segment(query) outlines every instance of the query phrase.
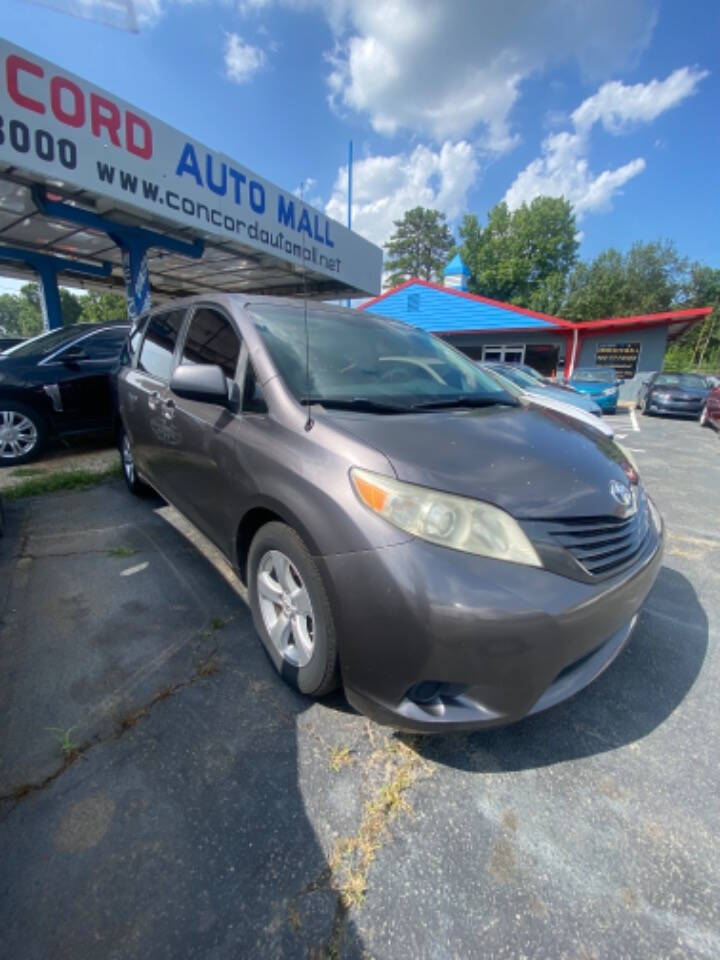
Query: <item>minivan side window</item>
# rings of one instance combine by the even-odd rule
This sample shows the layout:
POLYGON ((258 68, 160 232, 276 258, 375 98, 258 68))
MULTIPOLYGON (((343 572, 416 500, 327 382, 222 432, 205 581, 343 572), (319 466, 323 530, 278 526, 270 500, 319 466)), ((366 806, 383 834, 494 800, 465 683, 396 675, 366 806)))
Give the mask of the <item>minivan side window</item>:
POLYGON ((169 380, 173 369, 173 356, 178 334, 184 318, 185 310, 174 310, 151 315, 138 363, 138 369, 163 380, 169 380))
POLYGON ((238 335, 229 320, 215 309, 201 308, 194 313, 186 336, 181 362, 193 364, 210 364, 220 366, 227 378, 234 379, 240 350, 240 341, 238 335))

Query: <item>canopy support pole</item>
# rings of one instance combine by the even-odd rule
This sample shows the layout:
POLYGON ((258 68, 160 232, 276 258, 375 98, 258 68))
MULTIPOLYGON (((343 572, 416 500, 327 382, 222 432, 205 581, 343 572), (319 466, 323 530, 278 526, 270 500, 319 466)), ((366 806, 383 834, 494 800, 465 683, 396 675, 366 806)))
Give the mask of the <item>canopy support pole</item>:
POLYGON ((190 243, 145 228, 119 224, 95 213, 59 200, 49 200, 45 188, 35 187, 33 191, 34 201, 39 211, 45 215, 104 232, 122 250, 123 266, 128 312, 131 322, 135 322, 140 315, 150 307, 151 299, 147 254, 149 249, 156 248, 196 259, 201 258, 204 252, 204 242, 199 238, 190 243))

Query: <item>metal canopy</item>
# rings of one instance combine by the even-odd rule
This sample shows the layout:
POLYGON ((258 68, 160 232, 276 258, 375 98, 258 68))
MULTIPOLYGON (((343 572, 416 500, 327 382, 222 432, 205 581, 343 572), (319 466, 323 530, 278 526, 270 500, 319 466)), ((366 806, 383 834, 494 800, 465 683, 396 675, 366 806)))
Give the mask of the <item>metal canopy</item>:
POLYGON ((32 275, 28 267, 17 264, 22 251, 79 260, 94 267, 109 262, 112 268, 107 281, 92 278, 84 283, 115 286, 142 301, 150 284, 153 296, 163 298, 218 291, 312 296, 317 298, 354 297, 379 293, 382 267, 382 250, 294 194, 263 178, 233 158, 206 145, 63 68, 0 38, 0 271, 23 277, 32 275), (94 215, 93 224, 82 224, 54 209, 44 214, 33 196, 33 188, 42 188, 48 200, 73 205, 94 215), (2 246, 14 249, 16 264, 7 270, 2 265, 2 246))
MULTIPOLYGON (((142 216, 118 204, 109 204, 89 191, 57 186, 56 182, 9 167, 0 166, 0 259, 4 245, 62 257, 93 265, 112 264, 112 274, 106 279, 68 278, 68 284, 75 287, 102 289, 114 288, 119 293, 125 292, 121 250, 105 233, 47 217, 38 211, 32 198, 32 187, 37 184, 45 185, 50 196, 101 215, 111 222, 154 230, 188 243, 200 237, 205 243, 204 255, 197 261, 153 248, 147 255, 153 296, 160 299, 177 298, 204 292, 242 292, 290 296, 307 294, 314 298, 358 296, 363 293, 352 286, 313 272, 284 260, 254 251, 235 242, 218 242, 214 236, 189 228, 180 228, 157 216, 142 216)), ((0 274, 30 281, 37 279, 35 272, 20 265, 0 263, 0 274)))

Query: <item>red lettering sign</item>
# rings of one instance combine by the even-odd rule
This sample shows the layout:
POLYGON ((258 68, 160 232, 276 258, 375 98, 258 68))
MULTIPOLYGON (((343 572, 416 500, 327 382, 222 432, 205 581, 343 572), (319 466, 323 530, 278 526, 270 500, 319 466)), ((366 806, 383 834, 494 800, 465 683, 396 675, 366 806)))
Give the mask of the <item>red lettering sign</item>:
POLYGON ((25 95, 20 91, 18 73, 25 72, 41 79, 45 74, 41 67, 17 55, 10 55, 6 62, 6 77, 8 91, 12 100, 20 106, 41 114, 45 114, 45 106, 40 102, 25 95))

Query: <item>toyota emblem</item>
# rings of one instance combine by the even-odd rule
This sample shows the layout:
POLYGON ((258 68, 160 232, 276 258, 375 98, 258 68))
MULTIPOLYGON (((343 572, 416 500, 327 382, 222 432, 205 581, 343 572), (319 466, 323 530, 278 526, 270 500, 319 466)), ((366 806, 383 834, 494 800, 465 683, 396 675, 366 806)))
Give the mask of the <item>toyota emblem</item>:
POLYGON ((629 488, 624 484, 616 480, 610 481, 610 494, 616 502, 625 507, 630 507, 633 501, 632 494, 629 488))

